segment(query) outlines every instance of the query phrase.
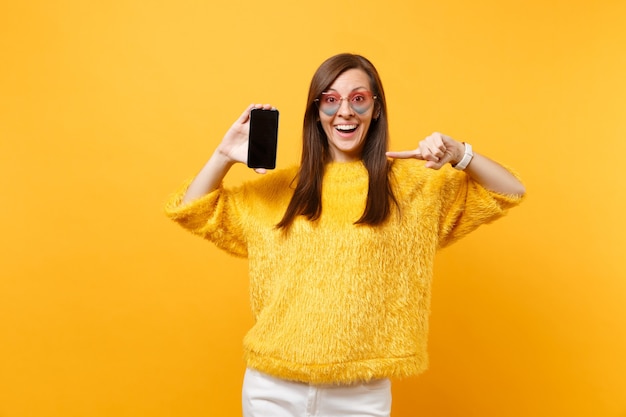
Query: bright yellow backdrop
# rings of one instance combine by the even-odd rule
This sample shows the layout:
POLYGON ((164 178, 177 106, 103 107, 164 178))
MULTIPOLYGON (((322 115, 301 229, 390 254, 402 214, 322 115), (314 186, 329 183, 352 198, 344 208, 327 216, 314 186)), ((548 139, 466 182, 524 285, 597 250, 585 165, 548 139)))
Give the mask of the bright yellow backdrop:
MULTIPOLYGON (((626 247, 624 172, 626 165, 626 1, 511 1, 489 0, 295 2, 291 0, 259 1, 37 1, 3 2, 0 8, 0 230, 0 417, 93 417, 238 416, 242 372, 241 339, 251 322, 247 301, 246 262, 226 255, 169 222, 161 212, 165 197, 204 163, 228 127, 249 102, 271 102, 281 110, 279 166, 298 161, 301 119, 310 76, 325 57, 344 51, 363 53, 378 65, 389 99, 393 149, 413 148, 421 138, 435 129, 472 143, 476 149, 516 168, 527 182, 528 200, 503 220, 484 228, 439 255, 434 289, 429 372, 394 384, 394 416, 625 417, 626 413, 626 247)), ((227 180, 235 184, 253 175, 237 166, 227 180)))

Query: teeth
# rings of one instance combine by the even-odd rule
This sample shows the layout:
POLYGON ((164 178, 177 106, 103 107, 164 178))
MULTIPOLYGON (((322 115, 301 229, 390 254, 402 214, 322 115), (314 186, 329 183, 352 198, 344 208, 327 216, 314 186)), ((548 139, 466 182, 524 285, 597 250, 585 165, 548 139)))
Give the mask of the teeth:
POLYGON ((337 125, 335 128, 339 130, 352 130, 357 128, 357 125, 337 125))

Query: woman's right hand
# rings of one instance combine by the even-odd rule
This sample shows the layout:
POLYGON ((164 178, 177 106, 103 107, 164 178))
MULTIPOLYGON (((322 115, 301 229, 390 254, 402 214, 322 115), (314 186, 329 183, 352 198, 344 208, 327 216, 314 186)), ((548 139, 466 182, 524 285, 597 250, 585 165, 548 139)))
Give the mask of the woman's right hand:
MULTIPOLYGON (((218 146, 217 151, 231 163, 242 163, 247 164, 248 152, 248 145, 250 125, 250 111, 255 108, 269 110, 273 108, 270 104, 251 104, 246 109, 233 124, 227 132, 218 146)), ((260 169, 256 171, 265 171, 260 169)))
MULTIPOLYGON (((190 184, 181 202, 186 203, 202 196, 218 188, 219 185, 231 167, 235 163, 243 163, 247 165, 250 116, 251 110, 255 108, 266 109, 272 109, 271 105, 252 104, 244 111, 227 132, 209 160, 190 184)), ((259 168, 254 170, 258 173, 265 173, 266 169, 259 168)))

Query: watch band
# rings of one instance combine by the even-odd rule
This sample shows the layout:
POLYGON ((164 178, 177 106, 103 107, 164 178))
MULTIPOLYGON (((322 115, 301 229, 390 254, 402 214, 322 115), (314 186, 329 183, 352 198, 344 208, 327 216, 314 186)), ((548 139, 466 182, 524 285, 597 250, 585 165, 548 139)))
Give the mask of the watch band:
POLYGON ((468 143, 464 142, 465 148, 464 155, 462 159, 455 165, 452 167, 458 170, 463 170, 468 166, 471 161, 473 157, 473 155, 472 146, 468 143))

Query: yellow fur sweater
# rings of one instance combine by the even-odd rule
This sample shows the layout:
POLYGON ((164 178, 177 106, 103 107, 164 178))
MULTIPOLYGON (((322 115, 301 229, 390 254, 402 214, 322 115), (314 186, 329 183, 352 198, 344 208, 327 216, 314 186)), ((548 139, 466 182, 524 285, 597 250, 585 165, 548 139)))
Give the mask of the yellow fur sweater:
POLYGON ((367 171, 361 162, 328 164, 324 175, 321 218, 314 222, 298 217, 286 234, 273 227, 281 220, 292 193, 296 168, 276 171, 233 189, 219 189, 189 204, 180 205, 185 186, 169 200, 166 206, 167 215, 188 230, 209 240, 230 253, 249 258, 251 307, 256 322, 245 337, 244 347, 247 366, 281 378, 312 383, 344 383, 375 378, 408 376, 423 371, 427 365, 427 339, 433 265, 436 250, 451 243, 483 224, 502 216, 507 209, 519 203, 521 198, 490 192, 470 180, 466 174, 447 167, 437 170, 426 169, 418 160, 395 160, 392 168, 394 189, 399 207, 382 226, 373 227, 353 224, 363 213, 368 186, 367 171))

